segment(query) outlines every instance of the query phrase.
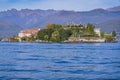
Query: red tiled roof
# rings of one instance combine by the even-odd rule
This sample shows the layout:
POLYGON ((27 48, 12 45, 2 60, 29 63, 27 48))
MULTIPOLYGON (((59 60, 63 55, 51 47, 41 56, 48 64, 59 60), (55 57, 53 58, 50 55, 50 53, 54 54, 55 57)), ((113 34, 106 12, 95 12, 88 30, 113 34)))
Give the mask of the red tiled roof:
POLYGON ((38 28, 33 28, 31 29, 21 30, 20 33, 29 34, 33 35, 37 35, 37 34, 39 30, 38 28))

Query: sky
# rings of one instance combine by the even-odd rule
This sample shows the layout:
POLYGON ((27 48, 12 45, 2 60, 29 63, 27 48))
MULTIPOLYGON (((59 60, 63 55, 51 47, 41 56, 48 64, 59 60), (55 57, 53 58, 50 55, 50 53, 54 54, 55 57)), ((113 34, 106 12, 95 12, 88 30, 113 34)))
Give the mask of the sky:
POLYGON ((67 10, 82 11, 87 11, 97 8, 108 8, 116 6, 120 6, 120 0, 0 0, 0 11, 8 10, 9 8, 9 10, 13 8, 20 10, 21 9, 41 9, 45 10, 49 9, 60 10, 67 10))

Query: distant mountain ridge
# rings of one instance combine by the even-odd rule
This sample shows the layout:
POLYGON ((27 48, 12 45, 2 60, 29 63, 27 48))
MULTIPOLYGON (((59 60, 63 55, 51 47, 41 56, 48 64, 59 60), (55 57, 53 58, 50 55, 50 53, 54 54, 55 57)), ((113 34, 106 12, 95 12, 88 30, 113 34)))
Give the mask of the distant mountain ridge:
POLYGON ((0 37, 4 37, 2 38, 6 37, 10 37, 14 35, 17 35, 20 30, 22 30, 22 28, 17 25, 13 23, 11 23, 7 21, 0 21, 0 37))
POLYGON ((103 22, 96 25, 96 27, 100 27, 102 31, 112 32, 110 31, 114 30, 118 32, 120 32, 120 18, 116 19, 114 19, 103 22))
MULTIPOLYGON (((64 24, 62 25, 66 24, 73 23, 79 24, 80 23, 84 24, 89 23, 97 24, 101 25, 98 23, 103 23, 108 21, 113 20, 120 18, 120 12, 119 7, 114 7, 116 8, 102 9, 103 8, 96 9, 89 11, 80 12, 74 11, 58 10, 45 10, 35 9, 37 10, 25 9, 19 10, 13 9, 5 11, 1 11, 0 14, 0 21, 6 21, 16 26, 15 29, 16 29, 15 33, 14 31, 8 31, 6 28, 6 30, 4 29, 1 33, 2 28, 4 28, 8 26, 11 28, 14 28, 9 25, 0 25, 0 38, 2 34, 3 36, 3 32, 6 32, 16 34, 21 29, 23 29, 35 27, 44 28, 46 24, 50 23, 57 24, 64 24)), ((9 36, 9 35, 5 33, 4 35, 9 36)), ((110 27, 107 29, 105 29, 109 31, 110 27)), ((117 29, 116 28, 116 27, 112 27, 113 28, 117 29)), ((103 29, 105 28, 103 27, 102 27, 103 29)), ((7 23, 2 23, 5 24, 7 23)), ((103 25, 106 26, 108 25, 103 25)), ((112 25, 114 26, 114 24, 112 25)))
POLYGON ((111 11, 120 11, 120 6, 115 7, 109 8, 106 10, 111 11))

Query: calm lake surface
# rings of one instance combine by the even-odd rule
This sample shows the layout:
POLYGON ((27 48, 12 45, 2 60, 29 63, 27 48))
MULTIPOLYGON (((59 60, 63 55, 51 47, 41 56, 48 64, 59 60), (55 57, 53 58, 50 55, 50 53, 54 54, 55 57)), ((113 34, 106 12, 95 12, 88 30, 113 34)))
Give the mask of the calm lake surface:
POLYGON ((120 80, 120 43, 64 43, 66 44, 60 43, 62 44, 56 43, 14 43, 0 42, 0 80, 120 80))

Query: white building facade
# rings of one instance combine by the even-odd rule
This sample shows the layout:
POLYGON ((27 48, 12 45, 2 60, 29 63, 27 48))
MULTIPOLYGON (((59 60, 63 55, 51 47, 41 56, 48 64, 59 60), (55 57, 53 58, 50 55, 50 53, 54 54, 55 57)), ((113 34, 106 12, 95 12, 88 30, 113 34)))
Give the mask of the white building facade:
POLYGON ((101 34, 100 28, 95 28, 94 31, 100 38, 101 34))
POLYGON ((18 35, 19 39, 20 42, 21 40, 21 38, 26 37, 35 36, 35 38, 40 30, 39 28, 31 28, 33 29, 21 30, 18 35))

